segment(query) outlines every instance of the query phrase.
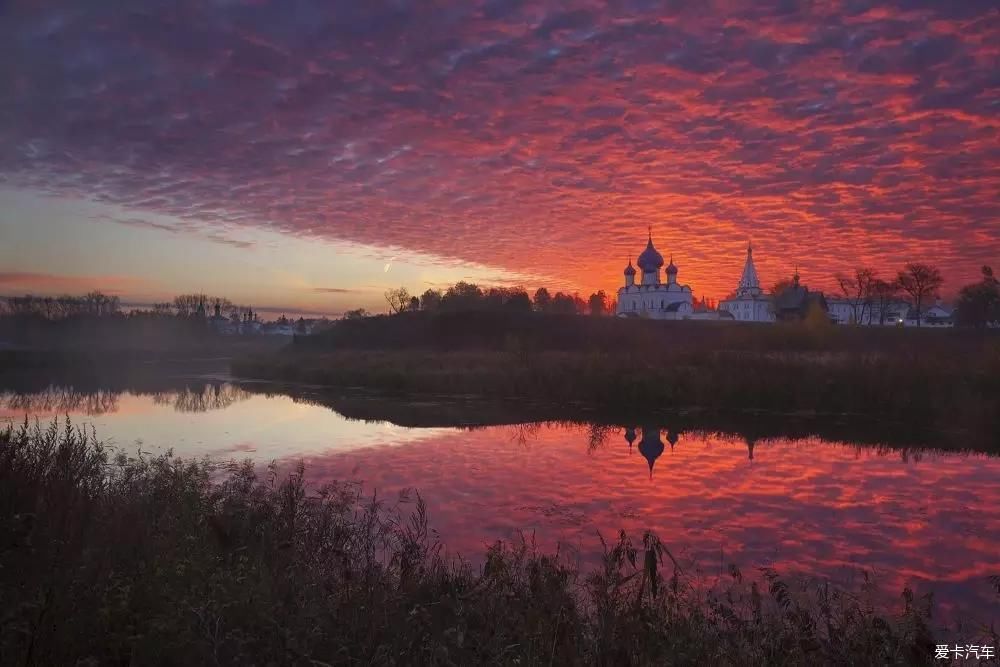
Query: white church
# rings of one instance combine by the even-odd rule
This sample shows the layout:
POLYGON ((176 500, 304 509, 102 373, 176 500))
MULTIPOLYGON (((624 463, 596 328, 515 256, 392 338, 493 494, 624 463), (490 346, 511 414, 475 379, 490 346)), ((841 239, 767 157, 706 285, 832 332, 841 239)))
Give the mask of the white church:
POLYGON ((624 271, 625 285, 617 290, 617 315, 627 317, 643 317, 669 320, 689 318, 693 312, 691 287, 677 283, 678 268, 674 265, 672 257, 666 269, 666 283, 661 283, 660 270, 664 264, 664 259, 652 244, 651 230, 646 248, 636 259, 641 275, 639 285, 635 282, 637 272, 630 260, 624 271))
POLYGON ((720 314, 727 311, 736 321, 766 322, 775 322, 775 317, 772 306, 772 296, 764 293, 760 286, 758 275, 753 261, 752 246, 748 243, 745 263, 741 277, 734 296, 720 302, 718 307, 720 314))

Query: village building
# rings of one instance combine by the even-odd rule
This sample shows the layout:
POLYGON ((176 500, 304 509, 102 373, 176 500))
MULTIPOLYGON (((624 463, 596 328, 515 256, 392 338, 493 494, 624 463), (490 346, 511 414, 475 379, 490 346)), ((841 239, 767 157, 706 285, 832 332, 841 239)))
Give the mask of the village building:
POLYGON ((799 274, 796 269, 792 279, 792 284, 784 289, 778 294, 774 296, 774 316, 777 321, 787 321, 804 320, 812 309, 819 309, 825 314, 828 310, 827 302, 823 293, 818 291, 810 291, 806 286, 801 284, 799 274))

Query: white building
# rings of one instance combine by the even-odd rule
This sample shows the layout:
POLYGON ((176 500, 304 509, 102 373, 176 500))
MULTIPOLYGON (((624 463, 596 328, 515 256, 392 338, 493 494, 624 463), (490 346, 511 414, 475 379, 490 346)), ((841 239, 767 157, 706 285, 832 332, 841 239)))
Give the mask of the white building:
POLYGON ((916 310, 911 308, 906 316, 905 326, 938 327, 950 327, 954 326, 953 315, 953 310, 943 305, 939 300, 936 304, 928 308, 924 308, 921 313, 918 321, 916 310))
POLYGON ((635 284, 636 271, 630 260, 624 272, 625 285, 617 291, 617 315, 628 317, 643 317, 672 320, 689 318, 693 312, 691 287, 677 283, 678 269, 671 260, 666 269, 666 283, 661 283, 660 269, 664 264, 663 258, 653 245, 650 232, 647 246, 637 259, 637 263, 641 272, 641 280, 639 284, 635 284))
POLYGON ((860 302, 842 297, 827 297, 828 313, 832 322, 840 324, 858 324, 866 326, 896 326, 901 324, 905 319, 910 306, 906 301, 899 299, 892 300, 881 305, 874 302, 860 302))
POLYGON ((734 320, 741 321, 764 322, 775 322, 775 316, 773 312, 771 296, 763 293, 752 257, 752 246, 748 243, 745 263, 741 277, 734 296, 720 302, 719 307, 720 315, 723 311, 730 313, 734 320))

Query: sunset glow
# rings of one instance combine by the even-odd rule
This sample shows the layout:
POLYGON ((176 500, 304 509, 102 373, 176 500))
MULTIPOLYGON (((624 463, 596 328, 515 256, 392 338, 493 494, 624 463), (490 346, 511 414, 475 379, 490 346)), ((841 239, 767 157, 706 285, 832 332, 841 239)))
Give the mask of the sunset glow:
POLYGON ((355 307, 383 309, 382 290, 403 284, 416 293, 461 279, 588 292, 617 289, 628 255, 641 251, 650 224, 660 252, 671 254, 695 295, 720 299, 736 286, 748 239, 767 287, 798 268, 808 285, 833 290, 835 274, 868 265, 888 275, 908 260, 932 261, 946 277, 945 295, 978 278, 981 264, 1000 264, 1000 39, 1000 12, 994 2, 793 3, 771 2, 644 3, 468 1, 431 3, 331 2, 159 3, 115 4, 13 1, 0 9, 4 94, 0 110, 0 294, 63 293, 99 288, 143 304, 195 289, 273 308, 332 314, 355 307))

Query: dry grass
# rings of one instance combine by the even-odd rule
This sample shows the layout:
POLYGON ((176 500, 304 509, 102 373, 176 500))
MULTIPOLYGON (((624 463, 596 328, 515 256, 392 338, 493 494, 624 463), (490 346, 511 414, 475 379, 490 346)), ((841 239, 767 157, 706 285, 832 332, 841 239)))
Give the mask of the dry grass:
MULTIPOLYGON (((116 455, 67 422, 64 428, 26 425, 0 433, 0 660, 5 664, 305 664, 534 664, 907 665, 934 664, 929 599, 917 600, 907 591, 897 611, 876 608, 865 589, 852 593, 785 581, 770 570, 748 582, 734 565, 726 581, 706 589, 696 586, 662 543, 648 533, 636 544, 623 534, 605 547, 602 568, 582 574, 561 554, 541 554, 528 542, 494 545, 479 568, 442 557, 418 494, 392 500, 365 498, 355 486, 332 486, 310 492, 301 469, 280 480, 273 469, 260 478, 250 464, 219 470, 206 463, 116 455)), ((948 634, 947 641, 998 645, 996 632, 967 627, 948 634)))

